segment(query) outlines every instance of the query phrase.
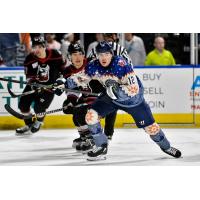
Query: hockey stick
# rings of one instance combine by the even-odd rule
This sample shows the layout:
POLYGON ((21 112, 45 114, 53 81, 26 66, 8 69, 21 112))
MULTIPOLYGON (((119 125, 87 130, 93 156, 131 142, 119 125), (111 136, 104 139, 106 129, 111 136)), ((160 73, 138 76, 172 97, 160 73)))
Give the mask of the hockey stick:
MULTIPOLYGON (((14 94, 10 88, 9 86, 9 82, 7 85, 7 89, 12 98, 15 98, 24 96, 38 92, 38 90, 33 90, 25 92, 21 94, 14 94)), ((45 90, 49 92, 53 93, 53 91, 49 89, 43 88, 41 88, 41 90, 45 90)))
MULTIPOLYGON (((25 115, 18 112, 13 109, 7 104, 4 105, 4 106, 8 113, 9 113, 19 119, 25 120, 24 119, 36 118, 36 114, 34 114, 25 115)), ((39 113, 37 113, 37 115, 43 115, 50 114, 58 112, 63 111, 63 109, 65 109, 69 106, 64 106, 64 107, 53 110, 48 111, 39 113)))
MULTIPOLYGON (((53 84, 49 85, 45 85, 37 83, 29 83, 25 81, 21 81, 9 79, 3 78, 0 77, 0 80, 9 82, 20 83, 27 84, 31 86, 34 86, 40 88, 47 89, 51 89, 55 88, 53 86, 53 84)), ((65 88, 61 89, 65 91, 66 92, 68 92, 79 93, 77 94, 81 93, 87 95, 98 96, 96 97, 100 96, 100 93, 94 93, 85 91, 72 89, 65 88)), ((11 91, 12 95, 14 94, 15 97, 16 95, 11 91)))
MULTIPOLYGON (((13 93, 9 86, 7 84, 7 87, 8 91, 12 98, 16 98, 19 97, 24 96, 38 92, 35 90, 29 91, 21 94, 17 94, 19 95, 13 93)), ((97 97, 100 96, 100 93, 95 93, 84 91, 76 90, 68 89, 64 88, 63 90, 67 92, 71 92, 80 94, 80 93, 88 95, 97 96, 97 97)), ((49 89, 43 88, 45 90, 53 93, 53 91, 49 89)))
POLYGON ((8 104, 5 104, 4 106, 8 113, 9 113, 19 119, 28 119, 32 118, 32 114, 28 115, 27 116, 17 112, 11 108, 8 104))
POLYGON ((96 96, 97 97, 101 95, 101 93, 94 93, 86 91, 81 90, 77 90, 73 89, 64 88, 61 90, 64 90, 66 92, 78 93, 79 95, 81 93, 82 94, 96 96))
POLYGON ((40 87, 49 89, 50 87, 50 90, 53 86, 53 84, 48 85, 44 85, 39 83, 30 83, 26 81, 20 81, 11 79, 3 78, 0 77, 0 80, 3 81, 17 83, 28 84, 26 85, 34 86, 40 88, 40 87))
POLYGON ((16 98, 19 97, 24 96, 35 93, 37 91, 33 90, 29 91, 18 95, 13 93, 9 86, 8 85, 7 83, 7 87, 8 91, 12 98, 16 98))
POLYGON ((9 82, 20 83, 27 84, 27 82, 25 81, 20 81, 11 79, 3 78, 0 77, 0 80, 3 81, 9 82))

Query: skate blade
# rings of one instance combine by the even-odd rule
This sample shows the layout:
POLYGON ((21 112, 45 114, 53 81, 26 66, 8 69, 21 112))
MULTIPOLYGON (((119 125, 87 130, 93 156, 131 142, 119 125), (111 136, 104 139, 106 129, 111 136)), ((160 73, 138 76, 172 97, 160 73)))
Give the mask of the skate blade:
POLYGON ((93 157, 89 157, 88 156, 87 161, 95 161, 106 160, 106 155, 100 155, 102 156, 93 157))
POLYGON ((92 149, 84 151, 82 150, 77 150, 75 147, 76 152, 80 153, 85 154, 92 150, 92 149))
POLYGON ((29 136, 33 135, 33 133, 32 132, 20 133, 15 132, 15 136, 26 136, 24 137, 29 136))
POLYGON ((86 151, 78 150, 76 148, 76 152, 79 153, 83 154, 84 155, 93 150, 91 149, 86 151))
POLYGON ((83 156, 84 155, 88 153, 88 152, 92 151, 92 149, 88 149, 90 150, 82 151, 83 156))

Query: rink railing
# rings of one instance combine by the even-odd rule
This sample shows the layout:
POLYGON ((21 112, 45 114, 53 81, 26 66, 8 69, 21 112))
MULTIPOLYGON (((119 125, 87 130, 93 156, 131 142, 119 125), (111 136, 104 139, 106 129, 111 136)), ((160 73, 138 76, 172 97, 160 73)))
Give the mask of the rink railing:
MULTIPOLYGON (((200 126, 200 65, 178 65, 174 66, 139 66, 134 68, 136 73, 143 83, 145 90, 145 98, 151 108, 158 123, 163 124, 179 126, 193 126, 195 127, 200 126)), ((7 128, 16 127, 24 123, 22 121, 10 116, 4 109, 4 104, 6 103, 10 104, 13 108, 17 109, 18 101, 20 99, 15 99, 11 98, 7 91, 5 82, 0 82, 0 96, 1 100, 0 107, 0 128, 7 128)), ((74 127, 73 124, 71 115, 63 115, 62 113, 58 113, 46 117, 44 127, 53 128, 74 127)), ((25 80, 24 71, 24 67, 8 67, 4 68, 0 68, 0 77, 11 77, 18 80, 25 80)), ((132 124, 132 118, 128 115, 119 110, 117 118, 116 126, 121 127, 128 124, 132 124)), ((56 96, 50 108, 48 109, 55 109, 61 106, 66 97, 64 93, 61 97, 56 96)), ((20 93, 23 91, 24 85, 20 84, 11 84, 12 90, 16 93, 20 93)))

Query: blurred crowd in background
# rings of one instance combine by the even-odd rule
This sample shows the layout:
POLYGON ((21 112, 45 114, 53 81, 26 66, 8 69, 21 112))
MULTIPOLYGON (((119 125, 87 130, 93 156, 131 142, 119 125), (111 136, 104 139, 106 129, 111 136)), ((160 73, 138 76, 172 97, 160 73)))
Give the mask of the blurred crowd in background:
MULTIPOLYGON (((86 57, 89 56, 91 49, 95 47, 97 43, 103 40, 107 37, 106 40, 109 40, 109 37, 116 42, 120 44, 125 47, 129 55, 132 60, 134 66, 153 65, 159 64, 161 63, 156 62, 152 62, 152 59, 155 59, 156 53, 163 49, 166 50, 164 57, 168 53, 170 57, 171 61, 163 62, 163 59, 161 64, 168 65, 180 64, 181 65, 190 64, 190 34, 188 33, 123 33, 58 33, 44 33, 47 48, 56 49, 61 51, 63 56, 68 60, 68 48, 71 43, 80 42, 84 48, 86 53, 86 57)), ((31 51, 31 38, 35 37, 39 33, 0 33, 0 66, 2 67, 22 66, 25 58, 31 51)))

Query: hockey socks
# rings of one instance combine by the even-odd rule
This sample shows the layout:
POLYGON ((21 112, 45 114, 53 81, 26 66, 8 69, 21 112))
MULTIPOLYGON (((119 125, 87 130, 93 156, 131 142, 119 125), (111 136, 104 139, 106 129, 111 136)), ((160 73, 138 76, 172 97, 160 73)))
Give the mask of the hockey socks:
POLYGON ((88 126, 90 131, 91 131, 93 139, 94 139, 95 145, 99 147, 103 144, 107 144, 107 138, 105 134, 104 134, 101 126, 100 123, 95 123, 97 124, 91 125, 88 126))
POLYGON ((166 150, 170 148, 170 144, 166 137, 165 136, 165 135, 161 129, 160 130, 156 135, 150 135, 151 139, 155 142, 157 143, 157 144, 162 150, 166 150))

